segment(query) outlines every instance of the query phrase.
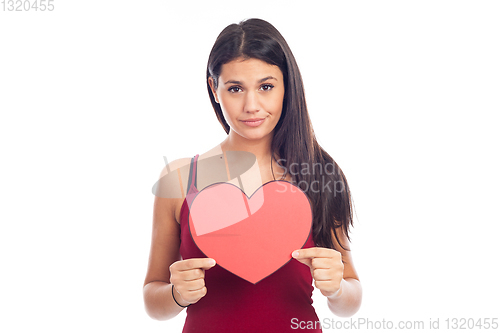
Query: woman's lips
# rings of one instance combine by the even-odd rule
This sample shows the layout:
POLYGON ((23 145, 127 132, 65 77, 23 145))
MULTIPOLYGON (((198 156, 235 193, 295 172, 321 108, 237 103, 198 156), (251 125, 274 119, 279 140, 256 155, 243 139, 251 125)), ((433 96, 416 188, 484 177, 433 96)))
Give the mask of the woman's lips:
POLYGON ((252 127, 256 127, 260 125, 264 122, 265 118, 256 118, 254 119, 244 120, 240 120, 246 125, 252 127))

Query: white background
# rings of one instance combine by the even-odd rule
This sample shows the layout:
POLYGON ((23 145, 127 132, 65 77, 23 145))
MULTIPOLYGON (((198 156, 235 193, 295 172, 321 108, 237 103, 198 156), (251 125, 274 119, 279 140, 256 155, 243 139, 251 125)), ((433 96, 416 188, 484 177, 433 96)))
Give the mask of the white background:
MULTIPOLYGON (((0 12, 0 36, 1 248, 0 301, 3 307, 0 331, 95 332, 181 332, 185 314, 161 323, 148 317, 143 307, 142 288, 149 253, 153 198, 151 188, 164 164, 163 155, 170 160, 202 153, 221 142, 226 137, 214 114, 206 91, 205 74, 209 52, 218 34, 226 25, 257 16, 270 22, 282 33, 293 51, 303 75, 309 111, 318 140, 344 170, 351 187, 357 215, 352 236, 352 254, 365 292, 362 307, 355 317, 376 321, 423 320, 427 328, 429 319, 439 319, 442 330, 448 317, 467 318, 500 317, 498 256, 499 200, 498 115, 500 108, 500 4, 496 1, 309 1, 271 1, 255 2, 223 1, 189 2, 145 1, 54 1, 54 12, 0 12)), ((329 313, 321 294, 314 292, 314 305, 321 319, 343 320, 329 313)))

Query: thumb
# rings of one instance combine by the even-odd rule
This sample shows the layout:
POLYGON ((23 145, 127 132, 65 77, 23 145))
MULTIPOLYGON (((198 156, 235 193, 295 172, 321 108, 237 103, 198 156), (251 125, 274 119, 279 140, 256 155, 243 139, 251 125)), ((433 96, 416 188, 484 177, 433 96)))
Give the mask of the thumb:
POLYGON ((294 250, 296 251, 292 252, 292 258, 294 258, 301 263, 307 266, 311 269, 312 269, 312 259, 308 257, 302 257, 300 251, 301 250, 294 250))
POLYGON ((210 258, 193 258, 191 259, 187 259, 183 261, 185 264, 181 270, 202 269, 207 270, 216 265, 216 263, 214 259, 210 258))
POLYGON ((216 265, 216 261, 215 260, 211 258, 206 258, 208 259, 205 259, 201 268, 204 268, 202 269, 207 270, 215 266, 216 265))

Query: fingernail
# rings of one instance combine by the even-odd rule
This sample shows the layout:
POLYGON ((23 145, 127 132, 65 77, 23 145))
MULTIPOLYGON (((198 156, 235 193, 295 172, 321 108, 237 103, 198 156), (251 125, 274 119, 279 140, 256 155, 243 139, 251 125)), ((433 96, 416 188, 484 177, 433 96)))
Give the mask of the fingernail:
POLYGON ((209 260, 208 264, 212 266, 214 266, 216 263, 214 259, 209 259, 209 260))
POLYGON ((298 251, 294 251, 292 254, 292 258, 293 257, 295 258, 299 256, 299 252, 298 251))

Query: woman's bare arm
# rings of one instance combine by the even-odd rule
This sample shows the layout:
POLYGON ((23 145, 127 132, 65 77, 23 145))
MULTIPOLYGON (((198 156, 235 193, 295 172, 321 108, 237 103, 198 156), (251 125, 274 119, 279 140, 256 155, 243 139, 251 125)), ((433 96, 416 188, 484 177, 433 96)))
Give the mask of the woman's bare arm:
POLYGON ((152 233, 151 246, 148 267, 143 288, 143 292, 145 307, 146 311, 151 318, 158 320, 166 320, 174 317, 184 309, 176 304, 172 297, 172 286, 170 283, 170 274, 169 267, 175 262, 182 259, 179 252, 180 244, 180 226, 176 216, 176 212, 184 200, 186 177, 169 177, 168 174, 177 173, 183 165, 189 164, 190 159, 181 159, 173 162, 163 169, 160 175, 160 183, 162 188, 157 188, 157 192, 154 199, 152 233))
MULTIPOLYGON (((362 290, 360 281, 354 267, 351 252, 343 249, 333 236, 334 247, 341 253, 344 267, 343 279, 341 283, 341 287, 338 294, 328 297, 328 304, 330 311, 336 315, 342 317, 348 317, 354 315, 359 309, 361 305, 362 295, 362 290)), ((343 245, 345 246, 349 244, 347 238, 343 232, 339 230, 339 237, 343 245)))
POLYGON ((172 286, 170 283, 170 273, 169 268, 171 264, 181 259, 179 252, 180 242, 180 228, 179 224, 175 219, 175 199, 168 198, 162 198, 155 196, 154 206, 152 238, 148 269, 144 284, 143 293, 146 311, 151 318, 158 320, 166 320, 174 317, 184 309, 177 305, 172 298, 172 286))

